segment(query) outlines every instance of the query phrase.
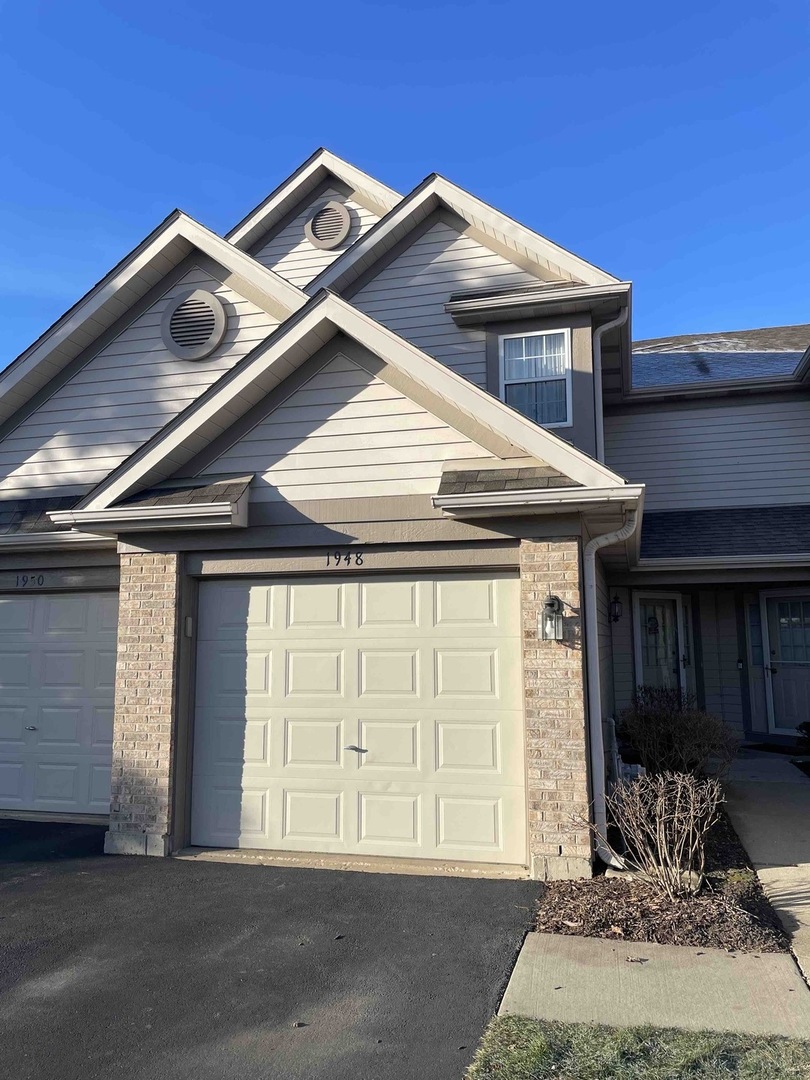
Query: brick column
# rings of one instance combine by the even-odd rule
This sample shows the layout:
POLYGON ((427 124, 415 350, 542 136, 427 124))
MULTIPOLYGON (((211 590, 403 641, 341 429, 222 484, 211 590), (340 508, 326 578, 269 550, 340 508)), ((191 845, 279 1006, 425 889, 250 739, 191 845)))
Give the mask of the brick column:
POLYGON ((110 828, 105 838, 105 852, 117 854, 167 855, 168 851, 174 738, 176 672, 179 608, 179 562, 177 554, 121 554, 120 563, 119 617, 114 718, 110 828))
POLYGON ((522 541, 520 547, 521 596, 526 729, 530 864, 533 877, 546 880, 590 876, 592 853, 589 830, 571 828, 572 817, 589 817, 584 654, 580 585, 581 567, 579 539, 575 537, 548 541, 522 541), (548 594, 557 595, 563 602, 563 641, 543 641, 538 629, 538 619, 548 594))

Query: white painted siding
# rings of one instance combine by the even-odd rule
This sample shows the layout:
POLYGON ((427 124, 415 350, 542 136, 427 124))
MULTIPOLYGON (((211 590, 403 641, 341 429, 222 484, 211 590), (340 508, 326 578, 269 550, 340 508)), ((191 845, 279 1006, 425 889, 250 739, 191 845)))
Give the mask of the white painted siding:
POLYGON ((797 397, 789 400, 737 401, 705 407, 687 405, 654 411, 630 412, 605 418, 606 464, 631 481, 647 484, 645 507, 649 510, 810 502, 810 471, 807 467, 807 448, 810 443, 810 399, 797 397))
POLYGON ((304 287, 328 266, 352 244, 379 220, 378 216, 361 205, 333 190, 329 190, 305 204, 293 220, 277 234, 270 237, 254 255, 258 261, 298 287, 304 287), (312 245, 306 237, 304 230, 306 222, 311 215, 313 206, 328 199, 333 199, 342 203, 350 209, 352 225, 345 243, 332 250, 320 249, 312 245))
POLYGON ((0 444, 0 498, 79 493, 89 489, 190 403, 272 331, 278 321, 199 269, 192 270, 147 311, 136 319, 55 394, 22 423, 0 444), (163 311, 170 301, 189 287, 207 288, 228 304, 229 322, 223 342, 210 359, 196 362, 175 358, 162 344, 160 326, 163 311))
POLYGON ((291 501, 436 493, 443 461, 455 458, 493 456, 404 396, 341 355, 336 358, 203 471, 202 475, 256 473, 252 502, 291 501))
POLYGON ((415 239, 413 243, 352 298, 352 303, 375 319, 480 386, 486 387, 486 343, 484 330, 457 327, 452 318, 442 310, 452 292, 537 283, 537 279, 481 244, 443 223, 438 224, 415 239))

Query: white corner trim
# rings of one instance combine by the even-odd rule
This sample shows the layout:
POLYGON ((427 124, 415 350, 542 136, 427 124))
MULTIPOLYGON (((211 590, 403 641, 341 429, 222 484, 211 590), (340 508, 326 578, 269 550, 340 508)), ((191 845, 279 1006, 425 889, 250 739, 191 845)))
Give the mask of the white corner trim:
POLYGON ((52 511, 48 515, 55 523, 75 526, 89 525, 107 533, 115 534, 128 531, 144 531, 158 529, 247 527, 247 492, 238 499, 230 502, 204 503, 162 506, 52 511))
POLYGON ((637 508, 643 497, 644 485, 625 485, 621 487, 599 488, 553 488, 432 496, 432 505, 450 517, 488 516, 529 512, 536 513, 552 513, 565 510, 590 509, 598 505, 619 504, 628 510, 637 508))

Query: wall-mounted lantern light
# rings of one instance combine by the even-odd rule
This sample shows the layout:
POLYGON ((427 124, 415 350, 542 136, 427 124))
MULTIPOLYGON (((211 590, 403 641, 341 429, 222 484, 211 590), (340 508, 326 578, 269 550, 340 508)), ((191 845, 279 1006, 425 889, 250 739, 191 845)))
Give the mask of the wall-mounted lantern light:
POLYGON ((623 610, 623 606, 618 594, 614 594, 614 596, 610 602, 609 607, 609 615, 612 622, 618 622, 622 616, 623 610))
POLYGON ((546 598, 540 619, 542 640, 560 641, 563 637, 563 631, 562 602, 558 596, 550 595, 546 598))

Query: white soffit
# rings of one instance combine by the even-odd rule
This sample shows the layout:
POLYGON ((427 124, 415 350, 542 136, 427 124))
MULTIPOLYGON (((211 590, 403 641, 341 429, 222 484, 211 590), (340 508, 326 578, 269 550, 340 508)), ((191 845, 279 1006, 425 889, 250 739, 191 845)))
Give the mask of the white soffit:
POLYGON ((532 456, 544 461, 587 488, 611 488, 624 486, 623 478, 547 430, 540 427, 333 294, 322 293, 268 341, 261 344, 180 415, 114 471, 83 500, 77 509, 96 510, 106 508, 135 490, 167 479, 277 386, 305 360, 340 331, 424 387, 443 398, 452 407, 532 456))
POLYGON ((304 293, 180 211, 175 211, 152 233, 60 319, 0 374, 0 422, 7 419, 105 331, 187 256, 196 250, 210 257, 243 279, 266 297, 269 306, 282 320, 301 308, 308 300, 304 293))
POLYGON ((228 241, 241 250, 248 250, 300 203, 331 176, 347 184, 366 207, 384 215, 403 199, 400 194, 322 147, 313 155, 226 235, 228 241))
POLYGON ((586 285, 616 284, 620 280, 526 227, 440 176, 432 175, 419 185, 363 236, 309 284, 307 291, 313 294, 320 288, 329 288, 341 293, 355 280, 435 209, 444 206, 469 223, 471 229, 484 244, 489 239, 493 244, 512 251, 521 266, 530 265, 541 278, 544 274, 586 285))

